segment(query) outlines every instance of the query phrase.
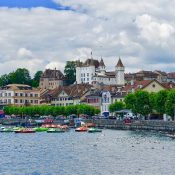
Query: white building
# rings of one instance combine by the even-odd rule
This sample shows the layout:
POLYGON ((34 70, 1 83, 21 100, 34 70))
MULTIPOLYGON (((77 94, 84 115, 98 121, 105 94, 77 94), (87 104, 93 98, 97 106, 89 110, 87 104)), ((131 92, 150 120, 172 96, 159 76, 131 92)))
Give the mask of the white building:
POLYGON ((109 116, 110 111, 109 113, 109 107, 111 103, 111 95, 109 91, 104 91, 102 92, 101 107, 101 115, 108 116, 109 116))
POLYGON ((98 83, 102 83, 106 85, 119 85, 123 86, 125 81, 124 80, 124 73, 125 69, 120 58, 119 59, 117 64, 115 67, 115 71, 109 72, 106 71, 106 67, 102 58, 101 59, 100 61, 96 60, 95 61, 92 57, 91 59, 88 59, 83 63, 79 61, 77 62, 76 73, 76 80, 77 84, 85 83, 94 84, 98 83))

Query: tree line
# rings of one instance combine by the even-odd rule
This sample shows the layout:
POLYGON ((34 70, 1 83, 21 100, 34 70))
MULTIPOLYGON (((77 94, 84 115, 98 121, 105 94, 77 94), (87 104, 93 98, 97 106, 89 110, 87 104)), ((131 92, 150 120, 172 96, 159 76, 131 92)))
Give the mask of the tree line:
POLYGON ((147 116, 152 113, 157 113, 161 115, 166 114, 167 114, 172 117, 174 116, 175 108, 175 89, 169 91, 167 90, 162 90, 156 93, 150 93, 146 91, 141 91, 141 90, 134 92, 136 93, 131 93, 126 96, 125 95, 124 102, 116 102, 112 104, 111 104, 109 108, 110 112, 113 112, 124 109, 128 109, 132 110, 133 113, 142 115, 143 116, 147 116))
POLYGON ((42 74, 42 71, 37 71, 32 79, 29 72, 30 71, 25 68, 18 68, 17 70, 9 73, 10 74, 5 74, 0 77, 0 86, 4 86, 10 84, 25 84, 29 85, 33 87, 38 87, 39 85, 39 81, 42 74))
MULTIPOLYGON (((10 84, 25 84, 29 85, 33 87, 38 87, 39 85, 40 78, 43 72, 42 71, 38 71, 35 73, 33 78, 32 79, 29 70, 25 68, 18 68, 17 70, 9 73, 10 74, 5 74, 1 76, 0 77, 0 87, 10 84)), ((64 71, 66 78, 66 82, 64 82, 68 85, 73 84, 76 80, 76 61, 67 61, 65 66, 64 71)))
POLYGON ((44 105, 40 106, 25 106, 19 107, 21 106, 8 106, 4 107, 4 110, 5 114, 10 115, 15 114, 13 115, 24 116, 31 116, 33 117, 45 115, 50 115, 54 116, 63 115, 67 116, 73 114, 78 115, 82 114, 86 114, 92 116, 100 113, 100 110, 92 106, 83 104, 79 104, 81 105, 72 105, 64 107, 65 106, 48 106, 44 105))

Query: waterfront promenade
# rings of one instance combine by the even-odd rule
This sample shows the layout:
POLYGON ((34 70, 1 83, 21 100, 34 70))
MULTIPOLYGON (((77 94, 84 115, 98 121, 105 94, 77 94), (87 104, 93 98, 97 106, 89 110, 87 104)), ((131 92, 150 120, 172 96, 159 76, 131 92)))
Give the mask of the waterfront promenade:
MULTIPOLYGON (((165 131, 175 131, 175 121, 171 121, 153 120, 137 120, 133 121, 130 123, 126 124, 124 121, 111 119, 87 119, 85 120, 86 124, 88 122, 95 123, 97 127, 102 127, 110 129, 125 130, 148 130, 165 131)), ((25 124, 27 120, 23 119, 8 119, 10 120, 4 119, 0 119, 0 124, 9 125, 16 125, 25 124)), ((36 120, 31 120, 30 122, 30 126, 34 126, 39 125, 34 121, 36 120)), ((53 123, 58 123, 58 121, 57 120, 53 120, 53 123)))
POLYGON ((127 130, 149 130, 166 131, 175 131, 175 123, 174 121, 170 121, 154 120, 140 120, 132 121, 132 122, 127 124, 123 121, 118 120, 104 119, 99 119, 97 120, 88 120, 85 122, 91 122, 95 123, 98 127, 104 127, 110 129, 127 130))

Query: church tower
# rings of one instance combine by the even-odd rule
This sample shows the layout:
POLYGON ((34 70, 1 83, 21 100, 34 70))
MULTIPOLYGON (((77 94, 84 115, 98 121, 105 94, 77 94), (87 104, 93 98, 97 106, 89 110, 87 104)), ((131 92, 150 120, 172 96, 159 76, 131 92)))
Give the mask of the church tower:
POLYGON ((105 65, 103 60, 102 57, 99 63, 99 71, 103 74, 105 74, 105 65))
POLYGON ((117 85, 119 85, 123 86, 125 84, 124 75, 125 67, 124 67, 122 62, 120 58, 119 59, 117 65, 115 67, 115 71, 116 81, 117 85))

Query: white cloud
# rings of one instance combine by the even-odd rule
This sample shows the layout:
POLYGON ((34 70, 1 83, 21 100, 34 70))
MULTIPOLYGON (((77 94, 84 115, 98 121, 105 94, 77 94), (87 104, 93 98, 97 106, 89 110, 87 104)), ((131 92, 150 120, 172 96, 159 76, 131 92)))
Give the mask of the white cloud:
POLYGON ((54 0, 63 5, 70 6, 75 11, 67 10, 60 11, 51 9, 41 8, 22 9, 14 8, 0 8, 0 59, 0 74, 8 73, 18 67, 24 67, 28 68, 33 72, 43 69, 47 67, 60 69, 63 71, 66 60, 82 59, 83 60, 90 56, 91 51, 93 51, 93 57, 98 58, 103 57, 105 62, 109 69, 113 70, 119 56, 121 57, 125 65, 127 71, 137 70, 142 68, 149 69, 152 64, 152 69, 157 68, 157 64, 166 65, 161 68, 170 72, 174 69, 166 64, 167 62, 174 63, 175 52, 174 48, 175 42, 174 28, 175 28, 174 0, 168 3, 164 0, 157 0, 153 1, 149 0, 125 0, 121 1, 117 0, 96 0, 92 1, 82 0, 54 0), (169 13, 164 14, 165 11, 169 13))
POLYGON ((145 39, 150 42, 160 44, 163 42, 165 42, 173 35, 174 31, 175 31, 173 26, 167 23, 160 23, 155 21, 150 15, 144 14, 145 15, 138 16, 136 19, 136 23, 138 27, 140 30, 140 37, 144 38, 145 39))
POLYGON ((23 58, 24 57, 29 57, 29 58, 33 56, 32 52, 29 50, 25 48, 20 48, 17 53, 18 56, 23 58))

